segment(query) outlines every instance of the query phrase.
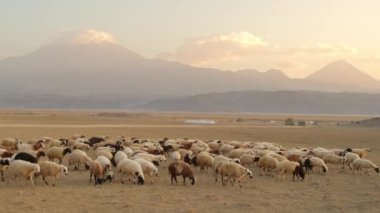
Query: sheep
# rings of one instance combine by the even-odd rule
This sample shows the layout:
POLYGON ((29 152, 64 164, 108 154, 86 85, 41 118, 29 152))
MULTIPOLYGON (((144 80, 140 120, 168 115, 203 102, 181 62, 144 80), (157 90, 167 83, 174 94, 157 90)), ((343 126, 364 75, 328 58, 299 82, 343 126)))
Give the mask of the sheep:
POLYGON ((144 175, 149 177, 151 181, 151 184, 153 184, 153 180, 152 176, 158 176, 158 170, 156 166, 151 162, 142 158, 138 159, 135 159, 135 161, 139 163, 144 173, 144 175))
POLYGON ((74 164, 74 170, 79 170, 80 172, 83 168, 81 165, 85 166, 84 167, 84 170, 89 169, 90 164, 92 160, 87 154, 87 153, 81 150, 77 149, 75 150, 73 150, 68 156, 68 165, 70 166, 74 164))
POLYGON ((221 155, 227 156, 227 154, 233 150, 234 148, 235 150, 235 146, 228 144, 224 144, 220 146, 218 150, 221 155))
POLYGON ((32 144, 27 144, 19 143, 16 145, 16 149, 19 151, 35 150, 33 151, 42 150, 44 147, 44 145, 42 140, 37 141, 36 143, 32 144))
POLYGON ((348 165, 350 169, 352 169, 351 165, 355 160, 360 158, 361 157, 357 154, 350 152, 345 152, 347 153, 343 156, 346 158, 347 165, 348 165))
POLYGON ((186 155, 190 156, 193 155, 192 151, 190 150, 184 149, 180 148, 182 149, 176 150, 180 153, 181 157, 181 160, 185 158, 186 155))
POLYGON ((78 142, 78 141, 74 143, 71 147, 71 148, 75 150, 75 149, 79 149, 84 151, 88 151, 90 148, 91 147, 87 144, 82 142, 78 142))
POLYGON ((104 178, 104 170, 102 166, 99 161, 95 160, 93 160, 90 165, 89 169, 90 175, 90 184, 92 181, 92 176, 94 176, 94 185, 101 184, 105 181, 104 178))
POLYGON ((337 164, 342 164, 343 169, 344 168, 344 164, 347 160, 346 157, 339 156, 334 154, 328 154, 326 155, 322 158, 325 163, 328 164, 326 163, 337 164))
MULTIPOLYGON (((355 170, 357 170, 360 174, 361 172, 361 170, 364 169, 368 170, 369 169, 374 169, 378 174, 379 172, 379 167, 375 165, 372 161, 366 159, 362 159, 358 158, 360 159, 356 159, 352 164, 354 170, 353 173, 353 175, 355 170)), ((365 171, 365 173, 369 175, 368 171, 365 171)))
MULTIPOLYGON (((121 173, 120 180, 121 178, 121 183, 124 183, 123 176, 125 174, 128 176, 132 176, 135 178, 137 178, 137 184, 139 185, 143 185, 144 183, 145 178, 144 175, 141 165, 136 161, 128 159, 123 159, 117 166, 117 172, 120 173, 121 173)), ((136 182, 134 179, 133 183, 136 184, 136 182)))
POLYGON ((244 165, 249 165, 254 163, 256 156, 251 154, 244 154, 240 156, 241 165, 246 166, 244 165))
POLYGON ((240 159, 235 158, 233 159, 220 155, 219 155, 214 158, 214 160, 213 167, 212 167, 214 174, 215 180, 217 183, 217 174, 215 172, 217 168, 220 164, 222 162, 228 161, 229 162, 234 162, 240 164, 240 159))
POLYGON ((65 141, 57 140, 51 140, 53 141, 49 142, 49 147, 62 147, 66 146, 65 141))
POLYGON ((277 165, 275 170, 273 171, 277 172, 278 176, 283 178, 285 181, 284 176, 286 173, 293 174, 293 181, 294 183, 295 179, 296 176, 298 181, 300 176, 302 179, 302 181, 305 177, 305 173, 302 167, 299 163, 287 160, 280 162, 277 165))
POLYGON ((296 153, 292 153, 286 156, 286 157, 289 161, 298 162, 299 162, 302 157, 305 155, 297 153, 296 153))
POLYGON ((163 155, 154 155, 146 153, 139 153, 135 155, 132 158, 132 159, 143 158, 150 161, 155 161, 166 162, 167 160, 165 156, 163 155))
POLYGON ((68 170, 66 166, 57 164, 58 163, 48 161, 44 161, 39 163, 40 169, 40 173, 42 177, 42 178, 46 185, 48 185, 50 184, 46 181, 46 177, 50 176, 53 177, 53 182, 52 186, 55 186, 56 182, 56 180, 58 177, 60 173, 62 173, 66 175, 68 175, 68 170))
POLYGON ((218 174, 218 172, 221 176, 222 184, 224 187, 228 181, 232 178, 234 179, 233 184, 237 179, 239 183, 240 183, 243 177, 245 177, 247 174, 251 179, 253 178, 253 174, 252 171, 236 163, 232 162, 222 162, 220 166, 216 169, 215 173, 218 174), (227 180, 224 180, 225 175, 227 178, 228 176, 227 180))
POLYGON ((40 173, 40 166, 37 164, 36 164, 21 160, 13 160, 8 167, 7 171, 8 171, 10 175, 16 178, 16 182, 18 177, 22 177, 26 178, 30 180, 33 187, 35 186, 34 183, 33 179, 34 175, 40 173))
POLYGON ((347 147, 346 152, 351 152, 356 154, 361 158, 365 158, 368 154, 369 151, 370 153, 370 149, 368 148, 356 148, 350 149, 352 148, 348 148, 347 147))
POLYGON ((22 160, 27 161, 31 163, 37 163, 40 158, 41 157, 45 156, 45 152, 41 151, 37 152, 36 156, 30 153, 26 152, 21 152, 17 153, 12 156, 12 160, 22 160))
POLYGON ((110 170, 108 169, 112 169, 112 165, 110 160, 107 158, 103 156, 99 156, 95 159, 103 166, 101 167, 105 170, 104 171, 110 170))
POLYGON ((287 160, 287 158, 285 156, 275 153, 269 153, 267 154, 275 158, 280 162, 285 161, 283 160, 287 160))
POLYGON ((2 146, 10 147, 12 146, 16 146, 18 144, 22 142, 17 139, 13 138, 4 138, 1 143, 2 146))
POLYGON ((233 150, 229 152, 228 157, 233 158, 239 158, 244 154, 248 154, 253 152, 249 149, 243 148, 239 148, 237 149, 233 149, 233 150))
POLYGON ((206 170, 206 174, 208 169, 208 168, 212 168, 214 163, 214 157, 213 157, 207 152, 201 152, 195 157, 196 159, 196 164, 200 167, 200 171, 202 172, 206 170))
POLYGON ((262 175, 261 172, 262 171, 266 172, 267 175, 272 175, 271 172, 271 170, 275 169, 277 165, 280 162, 277 159, 268 154, 263 156, 258 159, 258 166, 260 169, 259 175, 262 175))
POLYGON ((96 158, 100 156, 103 156, 110 160, 114 157, 113 156, 111 152, 104 150, 98 150, 100 151, 96 151, 95 155, 95 159, 96 158))
POLYGON ((126 152, 121 151, 117 151, 114 156, 113 161, 114 161, 116 165, 121 161, 128 158, 127 154, 124 153, 126 152))
POLYGON ((322 159, 317 157, 311 156, 312 157, 307 157, 302 159, 301 162, 304 164, 305 161, 302 162, 302 160, 304 160, 309 159, 312 167, 312 171, 313 170, 316 168, 320 168, 325 174, 328 170, 328 168, 325 163, 322 159))
POLYGON ((11 159, 9 158, 1 158, 0 161, 0 166, 1 178, 4 183, 4 180, 5 182, 3 173, 5 169, 8 169, 6 168, 10 165, 11 159))
POLYGON ((183 178, 183 185, 187 184, 186 183, 186 177, 190 179, 191 181, 191 185, 194 185, 196 180, 192 169, 190 165, 182 161, 176 161, 169 164, 168 169, 169 173, 171 177, 171 184, 173 184, 173 179, 178 185, 177 176, 181 175, 183 178))
POLYGON ((173 151, 171 152, 170 153, 170 159, 174 161, 178 161, 181 160, 181 156, 179 152, 177 151, 173 151))
POLYGON ((54 161, 54 159, 58 159, 60 164, 62 163, 62 160, 65 155, 71 153, 71 149, 70 148, 58 147, 50 147, 46 152, 46 154, 48 158, 50 161, 54 161))

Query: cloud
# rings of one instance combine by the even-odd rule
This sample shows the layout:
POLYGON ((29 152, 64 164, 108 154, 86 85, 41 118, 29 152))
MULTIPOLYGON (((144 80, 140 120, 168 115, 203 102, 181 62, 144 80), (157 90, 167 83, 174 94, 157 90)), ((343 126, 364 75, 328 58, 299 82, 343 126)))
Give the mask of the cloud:
POLYGON ((119 43, 111 34, 104 32, 92 29, 86 29, 88 30, 78 31, 69 31, 65 30, 52 42, 59 43, 63 43, 82 44, 94 44, 115 43, 119 43))
POLYGON ((349 46, 350 45, 335 45, 324 43, 318 43, 318 44, 310 46, 305 46, 303 45, 298 47, 292 48, 286 51, 285 50, 285 54, 290 54, 294 57, 310 56, 314 57, 318 56, 319 57, 323 57, 332 58, 343 57, 347 56, 356 55, 358 52, 357 48, 349 46))
POLYGON ((158 55, 159 58, 178 61, 195 65, 206 65, 210 63, 229 61, 236 61, 251 55, 263 53, 269 50, 269 44, 260 37, 248 32, 233 32, 228 34, 217 34, 189 39, 173 53, 162 53, 158 55))

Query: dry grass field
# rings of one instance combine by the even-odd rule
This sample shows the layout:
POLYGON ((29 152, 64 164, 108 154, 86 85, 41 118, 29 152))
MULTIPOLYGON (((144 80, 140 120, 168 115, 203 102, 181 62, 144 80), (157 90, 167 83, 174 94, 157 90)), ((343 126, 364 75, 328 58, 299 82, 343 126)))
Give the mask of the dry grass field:
MULTIPOLYGON (((246 179, 241 189, 237 184, 224 186, 219 182, 215 183, 210 173, 202 174, 196 169, 197 183, 193 186, 171 185, 166 166, 161 164, 159 177, 153 185, 136 186, 131 183, 121 184, 118 175, 113 183, 96 186, 89 183, 89 174, 85 172, 70 172, 68 176, 62 177, 55 187, 43 185, 40 178, 34 190, 29 183, 23 188, 17 186, 12 182, 8 185, 0 182, 0 200, 1 212, 343 212, 380 212, 380 175, 373 172, 369 175, 352 175, 349 170, 343 170, 335 166, 330 166, 327 175, 311 174, 302 182, 291 182, 290 177, 284 182, 276 178, 260 176, 254 168, 254 179, 246 179)), ((337 127, 336 123, 366 119, 366 117, 354 116, 350 117, 340 116, 311 116, 305 115, 291 116, 297 120, 309 120, 318 121, 319 125, 302 127, 286 127, 280 124, 287 116, 283 115, 223 114, 136 113, 83 111, 69 112, 45 111, 4 111, 0 111, 0 138, 15 137, 25 140, 44 136, 59 137, 69 137, 76 133, 92 136, 104 135, 115 136, 120 135, 143 138, 179 138, 188 137, 206 140, 215 139, 246 141, 268 141, 278 143, 286 147, 297 146, 337 148, 356 147, 367 147, 371 149, 368 158, 380 166, 380 128, 337 127), (191 125, 182 123, 187 119, 214 119, 217 125, 191 125)))

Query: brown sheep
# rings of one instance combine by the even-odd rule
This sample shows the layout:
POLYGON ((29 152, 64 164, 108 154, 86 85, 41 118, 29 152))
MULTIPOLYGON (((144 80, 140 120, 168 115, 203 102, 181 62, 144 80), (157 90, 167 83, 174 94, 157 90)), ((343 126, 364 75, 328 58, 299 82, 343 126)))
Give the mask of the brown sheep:
POLYGON ((182 175, 183 177, 183 185, 185 185, 185 181, 187 176, 192 182, 191 183, 193 186, 195 183, 195 179, 193 171, 190 165, 187 163, 181 161, 177 161, 172 163, 168 166, 169 173, 171 176, 171 182, 173 185, 173 179, 178 185, 178 182, 176 176, 178 176, 182 175))
POLYGON ((101 184, 105 181, 103 175, 104 177, 104 170, 102 166, 97 160, 93 160, 90 165, 89 172, 90 170, 90 184, 92 181, 92 176, 94 176, 95 181, 95 185, 100 184, 101 184))

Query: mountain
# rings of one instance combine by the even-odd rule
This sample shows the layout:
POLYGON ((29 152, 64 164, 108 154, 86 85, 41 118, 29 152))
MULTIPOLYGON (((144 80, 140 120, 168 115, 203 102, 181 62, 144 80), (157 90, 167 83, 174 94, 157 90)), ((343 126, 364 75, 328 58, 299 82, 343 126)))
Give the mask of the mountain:
POLYGON ((178 98, 159 99, 141 105, 135 108, 140 110, 159 111, 213 112, 231 112, 266 113, 321 114, 340 114, 363 115, 380 115, 380 94, 352 93, 334 93, 310 91, 235 91, 224 93, 210 93, 178 98))
MULTIPOLYGON (((291 79, 279 70, 269 70, 265 73, 254 70, 222 71, 215 69, 199 68, 176 62, 145 58, 103 35, 101 36, 90 36, 90 38, 103 38, 100 42, 96 40, 86 41, 81 38, 80 42, 52 42, 31 53, 21 56, 0 60, 0 107, 20 107, 65 108, 69 107, 82 108, 98 108, 124 108, 133 106, 156 99, 165 98, 187 96, 205 93, 252 90, 272 91, 283 90, 314 90, 330 92, 380 92, 377 80, 368 80, 353 84, 335 83, 329 75, 333 72, 340 72, 349 70, 347 65, 330 65, 306 79, 291 79), (362 83, 369 86, 361 86, 362 83)), ((351 68, 351 73, 362 73, 356 69, 351 68)))
POLYGON ((333 84, 350 86, 356 88, 361 88, 371 90, 371 89, 378 90, 380 87, 380 82, 367 74, 363 72, 349 63, 343 60, 339 60, 331 63, 327 65, 311 75, 306 78, 312 80, 324 82, 333 84))

